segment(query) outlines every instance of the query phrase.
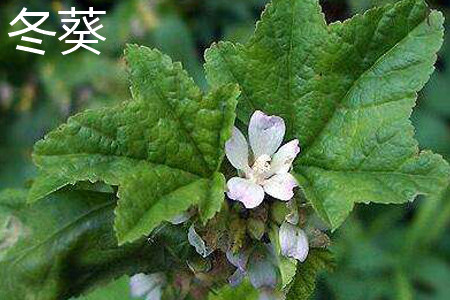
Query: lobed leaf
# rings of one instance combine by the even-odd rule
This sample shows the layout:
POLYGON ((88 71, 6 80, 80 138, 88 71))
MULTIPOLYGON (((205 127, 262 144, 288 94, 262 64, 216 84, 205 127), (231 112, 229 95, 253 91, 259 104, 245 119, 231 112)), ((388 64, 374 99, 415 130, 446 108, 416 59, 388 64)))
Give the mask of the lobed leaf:
POLYGON ((239 93, 235 85, 215 86, 205 97, 178 63, 173 63, 170 58, 157 51, 143 47, 129 46, 126 55, 130 70, 132 100, 117 107, 86 111, 70 118, 66 124, 47 135, 45 139, 36 144, 33 156, 35 162, 41 170, 41 175, 36 180, 30 192, 29 201, 35 201, 69 184, 74 184, 79 181, 100 181, 119 186, 119 203, 116 210, 117 217, 115 226, 120 243, 129 242, 149 233, 162 221, 171 219, 193 205, 200 206, 201 219, 205 222, 218 211, 224 196, 224 185, 217 172, 224 155, 224 143, 230 137, 235 115, 236 99, 239 93))
POLYGON ((334 229, 340 226, 356 203, 399 203, 411 201, 419 194, 434 194, 445 188, 450 180, 450 167, 441 156, 419 150, 409 118, 419 91, 429 79, 443 35, 443 15, 436 11, 430 11, 423 0, 406 0, 369 11, 344 22, 327 25, 317 0, 274 0, 267 7, 252 39, 245 45, 226 43, 214 44, 205 55, 209 82, 238 83, 241 88, 238 117, 244 122, 248 121, 251 112, 256 109, 284 117, 287 125, 287 138, 299 138, 303 150, 294 167, 294 172, 305 194, 321 217, 334 229))

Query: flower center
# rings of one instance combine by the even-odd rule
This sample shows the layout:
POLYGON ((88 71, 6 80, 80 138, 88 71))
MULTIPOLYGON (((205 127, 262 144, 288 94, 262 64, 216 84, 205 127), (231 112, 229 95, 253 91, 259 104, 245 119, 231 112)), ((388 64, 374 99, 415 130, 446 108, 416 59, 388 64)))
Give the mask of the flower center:
POLYGON ((249 179, 253 181, 258 184, 261 184, 266 178, 267 174, 270 170, 271 169, 270 165, 271 157, 265 154, 263 154, 256 159, 252 167, 252 171, 249 177, 249 179))

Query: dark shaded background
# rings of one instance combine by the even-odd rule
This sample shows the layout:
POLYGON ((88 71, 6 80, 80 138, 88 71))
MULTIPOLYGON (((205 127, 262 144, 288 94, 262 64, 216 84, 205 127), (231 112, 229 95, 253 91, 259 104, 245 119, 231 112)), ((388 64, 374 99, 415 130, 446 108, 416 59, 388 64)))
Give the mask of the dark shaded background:
MULTIPOLYGON (((93 1, 6 1, 0 1, 0 188, 28 186, 36 171, 30 160, 32 145, 48 131, 62 122, 69 116, 83 109, 110 105, 129 98, 125 67, 121 56, 125 43, 136 43, 158 48, 183 64, 199 85, 206 88, 202 67, 204 50, 214 41, 225 40, 246 42, 267 0, 142 0, 120 1, 105 0, 93 1), (14 50, 21 38, 9 38, 7 32, 18 30, 8 24, 25 6, 30 11, 50 11, 50 19, 40 28, 57 31, 57 36, 64 34, 57 11, 70 9, 71 5, 84 10, 92 6, 98 10, 107 10, 107 15, 100 18, 104 27, 100 33, 108 39, 94 47, 102 52, 99 57, 83 49, 64 57, 60 52, 68 49, 67 45, 52 37, 30 35, 43 39, 44 56, 14 50)), ((338 258, 338 269, 333 273, 322 276, 317 293, 317 299, 450 299, 450 192, 440 199, 419 199, 413 203, 400 206, 376 205, 358 206, 355 213, 333 237, 335 241, 333 248, 338 258)), ((450 39, 447 33, 446 40, 436 65, 437 70, 420 96, 412 118, 421 148, 431 149, 450 159, 450 39)), ((392 2, 396 0, 321 0, 328 22, 343 20, 372 6, 392 2)), ((446 0, 430 1, 430 5, 441 10, 450 19, 450 2, 446 0)))

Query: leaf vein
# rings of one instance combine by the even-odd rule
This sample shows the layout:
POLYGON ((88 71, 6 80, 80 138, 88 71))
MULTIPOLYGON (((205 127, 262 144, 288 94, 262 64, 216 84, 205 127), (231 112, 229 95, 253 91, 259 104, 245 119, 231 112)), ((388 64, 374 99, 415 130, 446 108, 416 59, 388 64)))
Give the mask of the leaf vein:
POLYGON ((317 144, 325 132, 331 121, 334 117, 336 113, 342 106, 344 101, 348 98, 359 83, 365 76, 371 72, 389 55, 410 37, 413 31, 417 28, 422 25, 423 21, 422 21, 411 31, 410 31, 399 41, 392 47, 378 58, 369 68, 359 75, 359 76, 351 85, 344 96, 340 100, 337 104, 337 108, 332 112, 329 118, 323 123, 322 127, 316 135, 316 137, 312 144, 309 147, 305 146, 304 149, 304 155, 317 144))

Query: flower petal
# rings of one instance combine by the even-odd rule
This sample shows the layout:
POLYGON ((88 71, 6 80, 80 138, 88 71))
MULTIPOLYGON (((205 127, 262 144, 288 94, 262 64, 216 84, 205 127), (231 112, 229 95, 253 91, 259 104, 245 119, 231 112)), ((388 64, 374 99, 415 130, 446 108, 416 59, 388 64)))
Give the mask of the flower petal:
POLYGON ((264 198, 264 189, 259 185, 247 179, 236 177, 232 177, 227 183, 228 190, 226 195, 231 199, 236 200, 242 202, 246 208, 250 209, 259 206, 262 202, 264 198))
POLYGON ((259 111, 255 111, 250 120, 249 127, 249 139, 252 150, 255 157, 259 157, 265 154, 271 157, 280 146, 284 137, 285 131, 285 125, 284 121, 281 117, 275 116, 266 116, 263 112, 259 111))
POLYGON ((232 133, 232 137, 226 142, 225 147, 225 152, 227 157, 230 162, 236 169, 241 170, 247 171, 249 169, 248 162, 249 151, 248 150, 248 144, 243 134, 239 130, 238 128, 234 127, 232 133))
POLYGON ((271 163, 271 174, 277 174, 288 173, 291 167, 294 160, 297 156, 300 151, 299 142, 296 138, 281 147, 273 156, 271 163))
POLYGON ((281 226, 279 231, 279 235, 281 251, 283 255, 289 257, 294 258, 302 262, 306 260, 309 250, 308 240, 305 232, 301 229, 291 224, 284 222, 281 226))
POLYGON ((266 193, 275 198, 280 200, 287 201, 293 198, 294 194, 293 189, 298 186, 296 179, 289 173, 282 174, 278 174, 273 176, 269 179, 263 184, 264 190, 266 193))

